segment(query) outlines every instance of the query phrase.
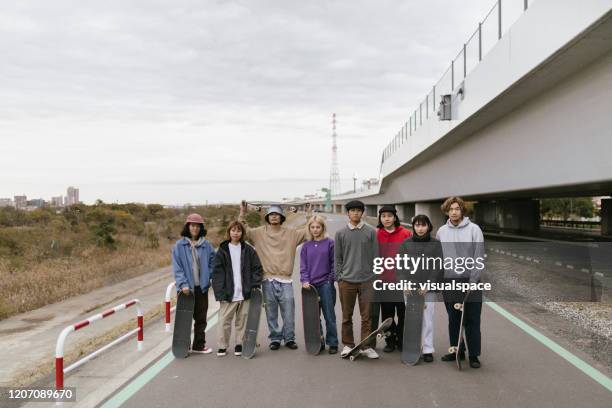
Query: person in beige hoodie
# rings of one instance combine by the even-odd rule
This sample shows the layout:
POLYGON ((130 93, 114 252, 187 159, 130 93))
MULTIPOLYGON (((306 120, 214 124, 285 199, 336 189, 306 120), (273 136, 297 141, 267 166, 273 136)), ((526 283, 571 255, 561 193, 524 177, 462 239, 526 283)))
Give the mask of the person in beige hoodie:
MULTIPOLYGON (((255 228, 246 228, 246 238, 256 249, 263 267, 263 281, 262 288, 265 301, 266 318, 269 330, 270 350, 279 350, 282 341, 289 349, 297 349, 298 347, 295 341, 295 305, 292 278, 296 249, 306 238, 306 228, 291 228, 283 226, 285 219, 284 210, 278 205, 273 205, 268 208, 265 217, 266 225, 255 228), (278 314, 279 308, 284 325, 281 330, 278 321, 278 314)), ((241 205, 239 220, 244 222, 244 217, 247 210, 247 205, 244 200, 241 205)), ((307 204, 307 219, 311 214, 311 207, 307 204)))

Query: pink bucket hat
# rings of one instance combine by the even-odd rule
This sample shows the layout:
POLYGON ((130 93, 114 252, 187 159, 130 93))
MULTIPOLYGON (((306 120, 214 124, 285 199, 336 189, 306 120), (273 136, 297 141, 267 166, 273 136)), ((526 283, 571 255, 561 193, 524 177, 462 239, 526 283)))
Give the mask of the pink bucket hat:
POLYGON ((196 213, 194 213, 187 216, 186 223, 191 223, 204 224, 204 220, 203 217, 196 213))

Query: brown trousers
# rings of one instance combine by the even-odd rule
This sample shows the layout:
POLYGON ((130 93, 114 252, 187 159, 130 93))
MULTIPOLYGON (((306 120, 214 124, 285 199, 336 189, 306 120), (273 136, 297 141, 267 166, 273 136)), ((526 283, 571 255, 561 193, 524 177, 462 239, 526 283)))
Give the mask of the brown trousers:
MULTIPOLYGON (((346 346, 353 348, 355 345, 353 330, 353 314, 356 302, 358 302, 361 319, 361 340, 365 339, 371 332, 371 313, 372 285, 371 281, 359 283, 354 283, 343 281, 339 281, 339 293, 342 310, 342 343, 346 346)), ((371 344, 364 344, 361 349, 371 347, 371 344)))
POLYGON ((232 324, 232 320, 234 320, 235 330, 235 345, 242 345, 249 306, 249 300, 244 300, 242 301, 231 301, 233 302, 223 301, 220 302, 219 317, 219 337, 218 348, 223 349, 228 349, 231 334, 232 324))

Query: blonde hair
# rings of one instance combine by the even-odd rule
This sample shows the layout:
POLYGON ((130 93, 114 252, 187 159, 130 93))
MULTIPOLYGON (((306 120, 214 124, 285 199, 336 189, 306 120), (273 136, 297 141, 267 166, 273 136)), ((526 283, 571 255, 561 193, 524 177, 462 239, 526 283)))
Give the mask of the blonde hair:
POLYGON ((319 223, 322 227, 322 237, 325 238, 328 236, 327 233, 326 219, 323 216, 316 214, 309 219, 306 225, 306 239, 310 241, 314 240, 310 232, 310 225, 316 222, 319 223))

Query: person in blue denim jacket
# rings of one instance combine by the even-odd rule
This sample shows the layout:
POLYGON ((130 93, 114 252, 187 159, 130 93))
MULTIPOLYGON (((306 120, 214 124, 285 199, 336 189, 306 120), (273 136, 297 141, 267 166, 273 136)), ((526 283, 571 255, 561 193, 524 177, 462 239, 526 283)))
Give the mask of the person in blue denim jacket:
POLYGON ((172 266, 175 279, 177 292, 181 292, 187 295, 193 291, 195 299, 194 314, 194 337, 191 352, 207 354, 213 350, 206 347, 205 330, 207 325, 208 291, 211 281, 211 275, 215 253, 213 246, 205 238, 207 232, 204 223, 204 219, 198 214, 193 213, 188 216, 181 234, 182 238, 175 243, 172 252, 172 266))

